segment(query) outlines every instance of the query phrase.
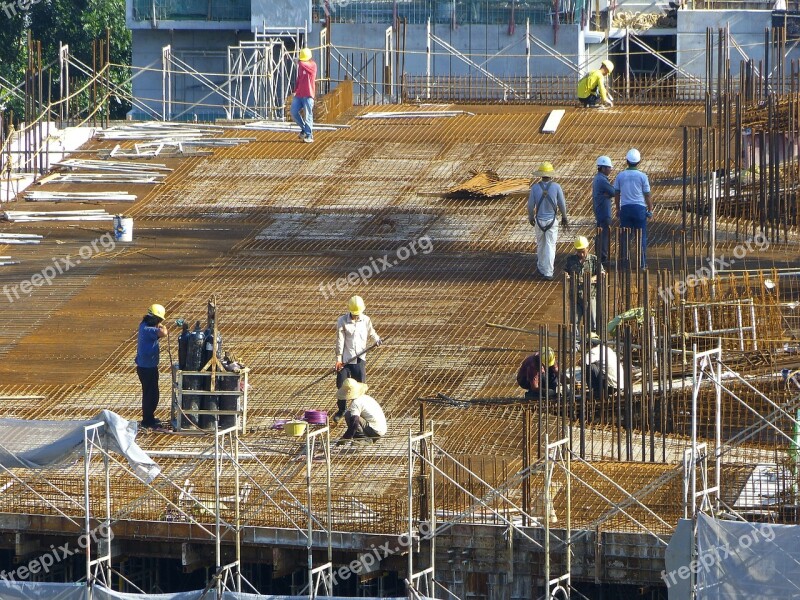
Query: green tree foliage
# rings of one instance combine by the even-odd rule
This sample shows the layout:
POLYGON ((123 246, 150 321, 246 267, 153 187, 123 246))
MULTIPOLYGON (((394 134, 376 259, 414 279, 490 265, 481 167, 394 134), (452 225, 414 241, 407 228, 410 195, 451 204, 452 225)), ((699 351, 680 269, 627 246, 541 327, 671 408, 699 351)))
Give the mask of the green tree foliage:
MULTIPOLYGON (((0 75, 16 84, 22 82, 27 61, 26 41, 29 30, 33 40, 40 40, 42 44, 42 60, 44 67, 51 63, 54 100, 58 98, 58 56, 60 43, 69 45, 71 55, 91 68, 93 60, 93 40, 106 37, 106 30, 110 29, 111 62, 115 65, 130 65, 131 55, 131 34, 125 24, 125 0, 19 0, 3 0, 13 7, 10 12, 17 12, 9 19, 5 19, 4 9, 0 8, 0 66, 0 75)), ((111 118, 121 118, 129 108, 128 102, 111 96, 111 118)), ((112 80, 129 90, 129 85, 123 82, 130 75, 127 67, 112 67, 112 80)), ((71 69, 71 77, 78 75, 77 69, 71 69)))

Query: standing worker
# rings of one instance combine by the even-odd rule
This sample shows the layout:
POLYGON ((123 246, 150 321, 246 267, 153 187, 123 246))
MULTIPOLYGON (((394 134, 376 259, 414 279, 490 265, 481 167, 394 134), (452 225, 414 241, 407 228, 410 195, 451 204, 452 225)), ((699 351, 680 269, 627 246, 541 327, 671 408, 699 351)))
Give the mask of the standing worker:
POLYGON ((616 176, 614 184, 616 209, 619 217, 622 230, 620 240, 620 257, 623 267, 627 268, 629 264, 628 253, 628 233, 625 229, 632 229, 641 231, 641 268, 646 268, 647 228, 647 220, 652 217, 653 206, 650 194, 650 185, 647 175, 638 169, 641 159, 640 151, 632 147, 626 155, 627 168, 616 176))
POLYGON ((138 328, 137 351, 135 361, 137 372, 142 388, 142 428, 158 428, 162 426, 161 422, 154 417, 159 401, 158 365, 160 356, 159 340, 167 335, 167 329, 162 323, 165 317, 165 308, 159 304, 153 304, 149 308, 138 328))
POLYGON ((386 419, 383 410, 377 401, 365 393, 369 390, 366 384, 358 382, 354 379, 348 378, 343 383, 341 387, 337 392, 337 402, 350 402, 350 406, 344 414, 345 419, 348 426, 346 433, 342 436, 342 440, 353 439, 370 439, 374 441, 386 435, 388 428, 386 419))
POLYGON ((533 177, 540 177, 541 181, 531 186, 527 207, 530 225, 534 226, 537 246, 537 264, 539 273, 545 280, 552 281, 554 272, 554 263, 558 233, 557 212, 562 214, 561 225, 566 229, 569 225, 563 191, 560 185, 552 181, 555 176, 553 165, 549 162, 542 162, 533 177))
POLYGON ((609 259, 610 245, 610 227, 612 215, 612 200, 615 196, 615 189, 609 181, 609 176, 614 165, 609 156, 601 156, 596 160, 597 172, 594 178, 592 187, 593 207, 598 232, 595 239, 595 251, 599 254, 601 262, 606 264, 609 259))
POLYGON ((609 106, 613 106, 613 99, 607 91, 605 87, 604 79, 613 72, 614 66, 612 62, 608 60, 603 60, 599 69, 590 72, 578 81, 577 92, 578 99, 583 107, 595 108, 599 107, 598 101, 602 101, 602 103, 609 106))
POLYGON ((525 398, 530 399, 539 397, 540 391, 543 396, 553 397, 557 395, 559 371, 554 350, 548 347, 542 347, 540 351, 529 355, 522 363, 517 374, 517 384, 526 391, 525 398))
POLYGON ((584 317, 584 305, 586 297, 584 289, 584 277, 587 273, 590 278, 590 289, 588 301, 589 313, 589 332, 596 332, 596 318, 597 276, 599 272, 604 272, 602 265, 598 261, 597 256, 588 252, 589 242, 585 236, 579 236, 574 243, 575 253, 566 260, 565 270, 572 281, 569 287, 571 303, 575 305, 575 321, 576 334, 580 336, 580 325, 584 317), (573 298, 573 288, 577 292, 573 298))
POLYGON ((299 60, 297 64, 298 71, 295 86, 294 95, 290 109, 291 115, 300 128, 300 139, 304 142, 313 143, 313 112, 315 93, 315 80, 317 72, 317 65, 313 59, 311 50, 307 48, 302 48, 299 53, 299 60), (303 116, 300 115, 303 110, 303 116))
MULTIPOLYGON (((355 295, 348 300, 348 312, 338 318, 336 326, 337 331, 336 352, 337 389, 341 388, 346 379, 351 378, 360 383, 366 383, 365 361, 368 337, 372 339, 376 345, 380 345, 381 341, 373 326, 370 318, 364 314, 365 308, 364 300, 359 296, 355 295)), ((337 412, 334 416, 334 421, 338 422, 344 416, 346 408, 345 400, 337 399, 337 412)))

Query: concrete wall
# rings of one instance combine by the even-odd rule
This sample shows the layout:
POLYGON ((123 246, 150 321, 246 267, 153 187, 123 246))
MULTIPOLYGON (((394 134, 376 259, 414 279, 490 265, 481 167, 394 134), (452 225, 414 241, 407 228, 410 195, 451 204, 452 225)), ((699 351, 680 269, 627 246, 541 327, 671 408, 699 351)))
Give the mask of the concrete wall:
MULTIPOLYGON (((731 35, 746 54, 756 62, 764 60, 764 31, 771 26, 771 12, 764 10, 680 10, 678 14, 678 28, 677 46, 678 64, 682 69, 695 76, 705 79, 706 28, 710 27, 714 30, 715 40, 718 29, 729 26, 731 35)), ((740 62, 746 59, 731 45, 731 72, 737 76, 740 71, 740 62)), ((794 49, 787 58, 786 65, 792 59, 800 59, 800 49, 794 49)))
MULTIPOLYGON (((525 47, 525 26, 517 26, 513 35, 508 35, 508 25, 484 25, 474 24, 461 26, 454 30, 449 25, 432 23, 432 33, 479 63, 485 63, 484 67, 498 77, 524 76, 526 72, 525 47)), ((345 48, 360 48, 383 49, 387 25, 349 24, 335 23, 332 28, 332 43, 345 53, 345 48)), ((531 26, 531 34, 569 59, 577 61, 579 37, 579 27, 575 25, 560 25, 555 42, 553 28, 549 26, 531 26)), ((425 25, 409 25, 406 40, 405 72, 412 75, 424 75, 426 71, 426 53, 427 38, 425 25)), ((432 68, 436 75, 477 75, 479 71, 452 55, 439 44, 435 44, 432 49, 434 53, 432 68)), ((533 44, 531 48, 531 75, 568 75, 572 70, 533 44)))
MULTIPOLYGON (((229 45, 235 45, 244 39, 252 39, 252 34, 247 30, 227 30, 221 31, 199 30, 135 30, 132 37, 132 65, 139 67, 149 67, 156 70, 141 71, 133 80, 133 93, 136 98, 161 112, 162 86, 162 47, 171 45, 173 56, 186 62, 201 73, 224 73, 227 68, 226 52, 229 45)), ((209 87, 189 76, 173 73, 173 117, 185 109, 180 102, 198 102, 210 92, 209 87)), ((201 102, 217 106, 198 106, 180 118, 190 120, 195 113, 200 120, 224 116, 223 99, 217 94, 213 94, 201 102)), ((145 118, 143 112, 134 108, 132 115, 134 119, 145 118)), ((209 76, 216 85, 222 83, 224 78, 220 76, 209 76)))
MULTIPOLYGON (((171 43, 173 54, 202 72, 224 72, 226 67, 224 55, 228 46, 253 37, 248 30, 133 29, 133 65, 140 67, 150 65, 160 71, 141 72, 133 81, 133 94, 160 111, 162 92, 161 58, 163 47, 171 43)), ((467 25, 454 30, 447 25, 440 25, 432 30, 435 35, 465 54, 497 77, 524 77, 526 73, 525 27, 518 27, 513 35, 509 35, 507 26, 467 25)), ((353 62, 360 66, 362 51, 366 60, 379 52, 376 71, 379 84, 382 80, 382 64, 386 25, 335 24, 332 29, 332 42, 341 53, 348 56, 357 55, 353 62)), ((573 61, 577 61, 579 45, 582 41, 578 25, 561 25, 556 44, 552 27, 547 26, 531 27, 532 35, 573 61)), ((410 75, 426 75, 426 27, 422 25, 408 26, 406 38, 405 72, 410 75)), ((472 76, 485 81, 478 69, 464 62, 438 44, 433 44, 432 71, 434 76, 472 76)), ((572 69, 532 43, 530 64, 531 76, 575 76, 572 69)), ((201 83, 185 75, 173 75, 173 98, 175 102, 200 100, 208 91, 201 83)), ((220 108, 198 107, 183 117, 189 119, 194 112, 200 119, 224 116, 223 101, 217 94, 203 101, 217 104, 220 108)), ((345 77, 344 62, 332 57, 331 72, 333 78, 345 77)), ((310 36, 311 46, 319 45, 319 30, 310 36)), ((366 75, 371 81, 373 71, 371 63, 366 75)), ((133 118, 141 118, 142 112, 133 110, 133 118)), ((222 83, 222 77, 214 77, 215 84, 222 83)), ((176 105, 174 113, 184 110, 176 105)))

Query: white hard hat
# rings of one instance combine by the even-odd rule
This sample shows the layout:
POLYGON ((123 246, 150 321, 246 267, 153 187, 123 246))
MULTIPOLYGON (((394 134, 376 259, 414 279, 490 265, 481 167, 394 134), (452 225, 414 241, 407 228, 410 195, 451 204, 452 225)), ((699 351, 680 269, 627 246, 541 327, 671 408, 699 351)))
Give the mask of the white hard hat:
POLYGON ((626 160, 628 163, 635 164, 639 163, 641 161, 641 157, 640 153, 637 149, 633 148, 627 152, 626 156, 626 160))
POLYGON ((613 168, 613 165, 611 160, 610 157, 606 156, 599 156, 595 164, 599 167, 609 167, 613 168))

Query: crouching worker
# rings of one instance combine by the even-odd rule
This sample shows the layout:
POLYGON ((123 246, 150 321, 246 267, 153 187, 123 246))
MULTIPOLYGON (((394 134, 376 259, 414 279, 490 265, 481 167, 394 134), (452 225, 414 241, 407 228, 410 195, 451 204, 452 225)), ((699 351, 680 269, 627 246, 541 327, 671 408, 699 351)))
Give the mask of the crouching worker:
POLYGON ((351 378, 347 378, 337 392, 337 399, 350 403, 344 417, 348 428, 340 441, 351 439, 369 439, 375 441, 387 433, 387 423, 383 410, 376 400, 367 394, 368 386, 351 378))
POLYGON ((554 350, 548 347, 543 347, 540 352, 534 352, 523 361, 517 373, 517 382, 520 387, 526 390, 525 399, 534 399, 539 398, 540 394, 544 397, 557 397, 559 371, 554 350))
POLYGON ((589 370, 589 382, 595 398, 601 398, 605 391, 609 396, 617 389, 622 390, 624 386, 624 370, 616 352, 611 348, 601 342, 600 337, 593 333, 591 337, 592 349, 586 354, 585 363, 589 370))

